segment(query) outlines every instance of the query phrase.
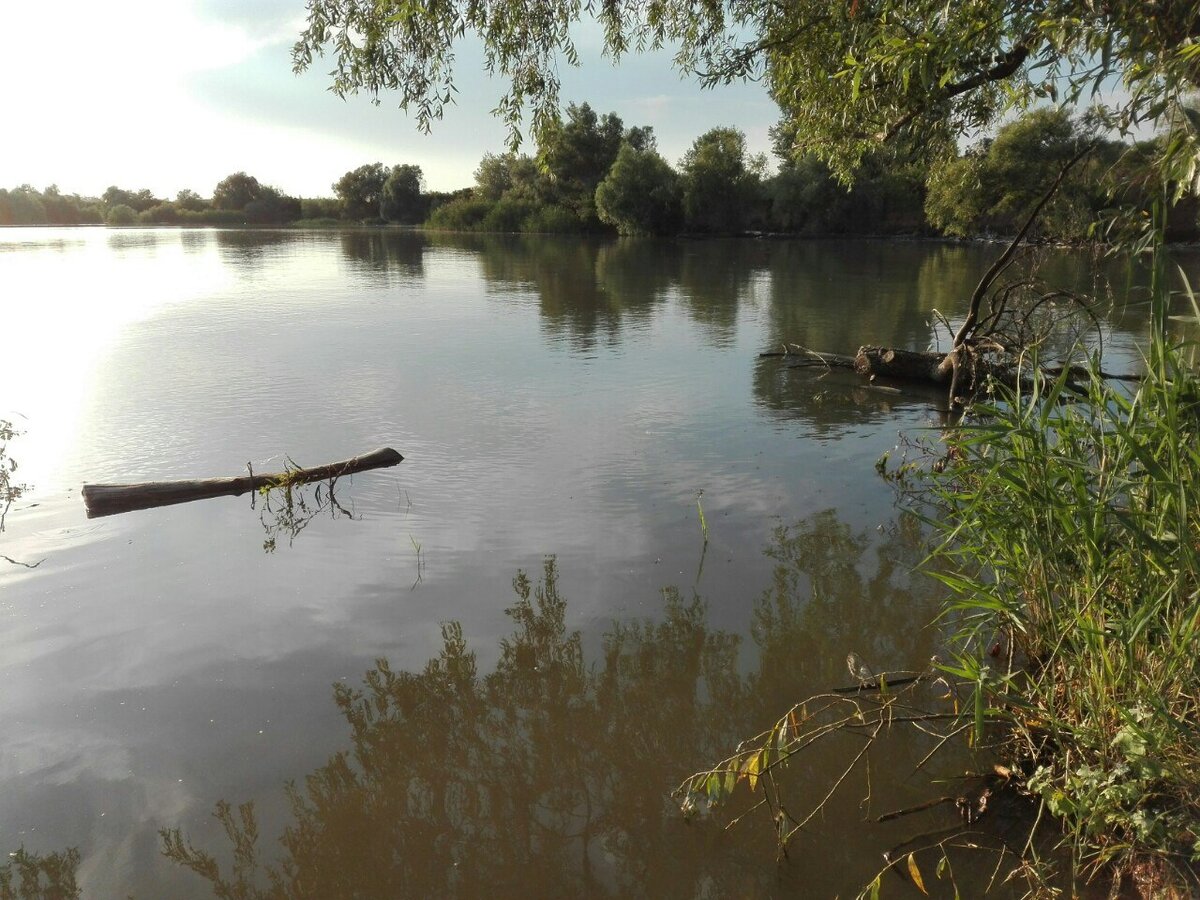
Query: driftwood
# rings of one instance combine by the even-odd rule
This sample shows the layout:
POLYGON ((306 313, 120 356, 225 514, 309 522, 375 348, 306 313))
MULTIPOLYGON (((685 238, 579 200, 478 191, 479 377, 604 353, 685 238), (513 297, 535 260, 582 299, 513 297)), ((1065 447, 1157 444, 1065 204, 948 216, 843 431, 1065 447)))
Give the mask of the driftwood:
POLYGON ((342 476, 373 469, 394 466, 403 460, 402 455, 392 448, 383 448, 351 459, 312 468, 298 468, 275 474, 252 474, 237 477, 127 484, 84 484, 82 492, 89 519, 135 510, 170 505, 221 496, 235 496, 259 489, 335 479, 342 476))
POLYGON ((759 358, 787 358, 789 368, 848 368, 853 369, 855 365, 855 357, 841 354, 814 351, 795 344, 786 344, 780 351, 767 351, 759 354, 759 358))
POLYGON ((947 354, 868 346, 862 346, 854 359, 854 370, 861 375, 909 381, 917 381, 936 385, 949 384, 953 373, 951 367, 946 366, 947 354))

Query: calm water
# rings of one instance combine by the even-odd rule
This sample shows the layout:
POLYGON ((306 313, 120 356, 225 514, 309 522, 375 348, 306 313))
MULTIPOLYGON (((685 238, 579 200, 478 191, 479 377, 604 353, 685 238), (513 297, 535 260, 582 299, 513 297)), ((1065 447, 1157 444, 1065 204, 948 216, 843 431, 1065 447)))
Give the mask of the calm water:
MULTIPOLYGON (((853 894, 880 866, 879 852, 951 816, 867 826, 864 818, 932 795, 927 775, 909 776, 927 746, 896 740, 876 764, 869 805, 857 783, 796 841, 790 861, 778 866, 766 816, 728 833, 711 821, 684 823, 665 797, 686 774, 716 760, 810 692, 846 683, 845 654, 854 649, 879 669, 921 666, 937 650, 935 589, 909 573, 923 551, 872 466, 903 432, 937 423, 936 398, 868 389, 847 376, 790 371, 756 354, 786 341, 847 353, 866 342, 921 349, 934 345, 933 310, 954 318, 996 249, 879 242, 595 242, 348 232, 0 230, 0 415, 26 431, 8 447, 30 489, 9 512, 0 552, 38 568, 0 564, 0 849, 79 849, 86 896, 211 896, 205 881, 160 855, 159 829, 179 827, 195 847, 228 863, 229 843, 211 813, 217 801, 254 802, 263 863, 291 862, 320 896, 627 895, 700 897, 853 894), (307 492, 304 510, 261 498, 227 498, 88 521, 78 491, 82 483, 243 474, 332 461, 382 446, 402 451, 402 465, 338 483, 335 506, 307 492), (366 714, 346 692, 371 673, 366 714), (523 607, 511 582, 525 570, 535 592, 523 607), (287 782, 314 794, 293 805, 287 782), (705 547, 696 500, 699 492, 710 539, 705 547)), ((1118 358, 1134 358, 1144 310, 1111 314, 1100 333, 1118 358)), ((796 776, 826 786, 855 744, 813 753, 796 776)), ((1084 263, 1062 256, 1048 267, 1077 280, 1084 263)))

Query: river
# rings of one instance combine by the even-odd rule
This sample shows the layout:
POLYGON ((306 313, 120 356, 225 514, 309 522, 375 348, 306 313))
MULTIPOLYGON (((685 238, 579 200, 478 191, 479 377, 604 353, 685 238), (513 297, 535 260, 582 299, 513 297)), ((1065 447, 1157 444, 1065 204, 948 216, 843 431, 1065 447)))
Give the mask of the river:
MULTIPOLYGON (((290 865, 324 896, 853 896, 882 865, 880 853, 921 829, 953 825, 953 811, 874 826, 866 818, 934 795, 921 741, 897 739, 875 761, 871 787, 855 778, 778 862, 768 815, 724 832, 719 815, 686 822, 667 795, 689 773, 716 761, 807 694, 847 683, 846 654, 853 650, 878 671, 922 667, 938 650, 936 586, 911 571, 924 554, 919 527, 896 511, 894 491, 873 468, 903 433, 936 435, 939 398, 866 386, 847 374, 792 370, 758 354, 788 341, 841 353, 867 342, 922 350, 948 341, 937 315, 960 321, 965 299, 998 248, 921 242, 728 240, 659 242, 344 231, 0 229, 0 415, 22 432, 6 448, 26 489, 7 512, 0 550, 0 578, 0 848, 48 853, 76 846, 85 897, 212 896, 204 879, 162 855, 160 830, 178 828, 194 849, 230 866, 230 843, 212 812, 217 802, 253 803, 262 866, 290 865), (225 498, 88 520, 79 494, 81 484, 234 475, 330 462, 385 445, 401 451, 404 463, 294 496, 225 498)), ((1120 365, 1135 365, 1146 309, 1107 308, 1096 333, 1120 365)), ((831 743, 805 758, 797 778, 826 790, 854 745, 831 743)), ((1054 254, 1044 271, 1078 284, 1091 269, 1081 255, 1054 254)))

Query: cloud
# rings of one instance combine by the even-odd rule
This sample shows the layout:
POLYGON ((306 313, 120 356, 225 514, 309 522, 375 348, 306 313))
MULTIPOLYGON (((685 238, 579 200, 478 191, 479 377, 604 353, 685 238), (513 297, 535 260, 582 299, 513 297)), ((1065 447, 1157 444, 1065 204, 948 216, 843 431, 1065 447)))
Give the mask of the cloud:
POLYGON ((661 116, 672 102, 674 98, 665 94, 636 98, 630 100, 630 106, 641 115, 655 117, 661 116))

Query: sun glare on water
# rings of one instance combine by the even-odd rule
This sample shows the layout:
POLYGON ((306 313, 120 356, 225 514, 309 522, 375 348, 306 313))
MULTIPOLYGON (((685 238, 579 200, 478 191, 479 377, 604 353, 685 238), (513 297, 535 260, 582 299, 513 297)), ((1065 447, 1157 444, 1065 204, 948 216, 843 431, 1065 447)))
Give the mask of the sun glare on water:
POLYGON ((6 299, 0 307, 0 329, 7 337, 0 349, 0 418, 11 419, 21 432, 21 479, 41 490, 60 488, 78 461, 78 451, 88 439, 80 430, 88 402, 114 362, 111 352, 131 327, 165 310, 218 290, 230 277, 211 243, 196 251, 184 248, 179 232, 163 232, 160 238, 143 231, 41 228, 0 230, 0 281, 6 299))

